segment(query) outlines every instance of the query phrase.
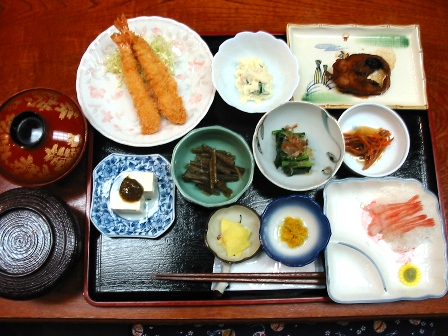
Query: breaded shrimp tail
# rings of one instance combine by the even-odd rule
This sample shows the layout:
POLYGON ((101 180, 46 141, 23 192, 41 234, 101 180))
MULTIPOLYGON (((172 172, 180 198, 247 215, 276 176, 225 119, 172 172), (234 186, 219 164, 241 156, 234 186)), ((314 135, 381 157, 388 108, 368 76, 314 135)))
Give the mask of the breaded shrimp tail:
POLYGON ((151 91, 154 93, 154 98, 156 99, 158 108, 160 113, 171 122, 177 124, 182 124, 186 122, 187 114, 182 99, 178 93, 177 83, 170 73, 167 67, 159 58, 147 41, 133 32, 129 30, 128 24, 125 16, 123 15, 115 20, 114 25, 120 32, 129 34, 132 40, 132 48, 136 57, 147 80, 151 91))
POLYGON ((122 34, 128 32, 129 30, 129 28, 125 14, 122 14, 121 17, 116 17, 118 18, 114 21, 114 25, 122 34))
POLYGON ((125 83, 130 94, 140 122, 142 134, 151 134, 157 132, 160 126, 160 115, 159 115, 156 103, 151 99, 148 88, 143 81, 138 69, 138 63, 134 56, 131 46, 131 37, 129 33, 125 32, 119 34, 116 33, 111 36, 112 40, 116 43, 119 49, 125 83))

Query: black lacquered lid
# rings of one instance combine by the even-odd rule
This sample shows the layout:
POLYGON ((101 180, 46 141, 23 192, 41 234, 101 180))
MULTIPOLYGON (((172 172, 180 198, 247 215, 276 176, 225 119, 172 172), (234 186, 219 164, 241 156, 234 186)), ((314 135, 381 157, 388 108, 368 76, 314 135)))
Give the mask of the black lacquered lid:
POLYGON ((79 227, 74 216, 66 203, 58 197, 41 188, 16 188, 0 194, 0 295, 6 298, 19 300, 34 298, 44 294, 54 287, 73 265, 79 253, 79 227))

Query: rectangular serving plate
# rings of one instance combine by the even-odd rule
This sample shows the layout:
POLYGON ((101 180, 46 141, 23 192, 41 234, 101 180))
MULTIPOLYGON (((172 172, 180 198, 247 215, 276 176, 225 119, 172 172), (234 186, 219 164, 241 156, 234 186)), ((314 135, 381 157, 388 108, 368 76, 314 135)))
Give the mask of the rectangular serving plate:
POLYGON ((423 53, 420 40, 420 30, 418 25, 400 26, 385 25, 381 26, 347 25, 309 25, 287 24, 287 42, 298 61, 299 65, 300 82, 293 96, 293 101, 307 101, 315 103, 329 109, 349 107, 358 103, 367 102, 383 104, 395 109, 427 109, 426 81, 423 63, 423 53), (389 64, 391 68, 391 86, 384 94, 366 97, 359 97, 338 91, 333 82, 328 80, 325 74, 325 70, 332 74, 332 66, 342 52, 350 54, 366 53, 382 56, 389 64))
MULTIPOLYGON (((117 306, 199 306, 286 303, 323 302, 331 300, 325 288, 272 290, 247 290, 241 286, 234 286, 236 290, 227 290, 220 299, 212 292, 210 283, 182 282, 157 282, 151 279, 151 273, 155 273, 162 268, 171 272, 200 273, 213 272, 215 264, 214 255, 205 247, 204 234, 206 221, 214 210, 189 203, 176 190, 176 219, 170 230, 157 239, 121 238, 110 238, 100 234, 88 218, 89 210, 87 208, 84 287, 84 297, 91 305, 108 307, 117 306)), ((414 178, 420 181, 437 195, 437 185, 427 110, 418 110, 410 114, 408 109, 398 111, 408 128, 411 138, 411 148, 407 159, 403 166, 392 175, 395 177, 414 178)), ((241 112, 227 105, 217 93, 214 101, 205 117, 197 127, 202 127, 219 124, 242 135, 250 145, 255 127, 262 115, 241 112)), ((156 147, 148 148, 137 148, 119 144, 103 136, 95 130, 90 129, 89 177, 91 182, 93 168, 105 157, 112 153, 145 154, 160 154, 170 161, 173 149, 177 141, 156 147)), ((291 193, 270 183, 256 167, 253 183, 237 203, 249 206, 260 215, 268 203, 276 198, 291 193)), ((230 36, 207 36, 203 38, 209 46, 213 54, 217 52, 220 44, 230 36)), ((313 198, 323 206, 323 187, 302 193, 313 198)), ((343 165, 336 175, 335 179, 354 177, 353 173, 343 165)), ((92 186, 90 182, 87 191, 87 206, 90 206, 91 190, 92 186)), ((336 118, 339 117, 343 110, 334 109, 329 112, 336 118)))
POLYGON ((341 303, 368 303, 389 302, 403 300, 419 300, 444 296, 447 291, 447 262, 445 232, 439 204, 436 196, 425 188, 419 181, 413 179, 377 178, 351 178, 329 182, 324 189, 325 206, 324 211, 331 224, 332 236, 326 250, 326 269, 329 296, 335 301, 341 303), (407 201, 414 195, 418 195, 423 207, 422 213, 433 219, 435 226, 428 228, 418 227, 390 243, 367 234, 367 226, 370 221, 363 208, 375 200, 380 204, 394 204, 407 201), (407 285, 399 271, 412 264, 422 273, 419 281, 412 285, 407 285))

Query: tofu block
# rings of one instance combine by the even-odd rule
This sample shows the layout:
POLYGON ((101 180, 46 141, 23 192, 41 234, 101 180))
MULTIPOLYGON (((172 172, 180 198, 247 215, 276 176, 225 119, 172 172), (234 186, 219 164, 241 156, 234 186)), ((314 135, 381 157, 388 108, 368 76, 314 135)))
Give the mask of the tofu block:
POLYGON ((150 199, 154 198, 156 187, 157 189, 157 179, 154 173, 150 172, 137 171, 133 171, 129 173, 128 177, 136 180, 142 185, 144 190, 143 195, 144 199, 150 199))
POLYGON ((140 200, 135 202, 128 202, 124 201, 120 195, 118 190, 114 190, 116 191, 111 191, 110 196, 110 206, 113 211, 119 215, 144 214, 145 208, 145 200, 143 195, 140 200))

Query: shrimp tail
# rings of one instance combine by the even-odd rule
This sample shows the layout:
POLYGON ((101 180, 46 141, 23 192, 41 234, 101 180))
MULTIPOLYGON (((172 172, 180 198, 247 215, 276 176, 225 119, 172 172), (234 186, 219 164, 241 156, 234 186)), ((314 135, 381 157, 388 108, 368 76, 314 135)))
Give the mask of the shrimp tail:
POLYGON ((130 32, 126 16, 124 15, 126 14, 123 14, 119 17, 114 21, 114 26, 122 33, 130 32))

